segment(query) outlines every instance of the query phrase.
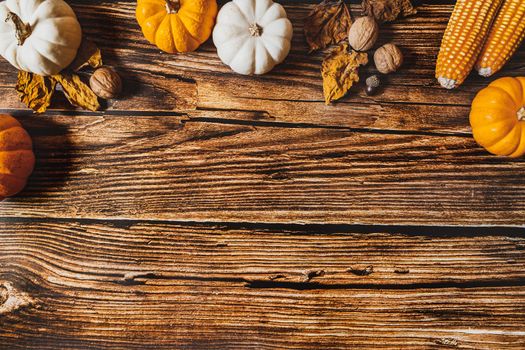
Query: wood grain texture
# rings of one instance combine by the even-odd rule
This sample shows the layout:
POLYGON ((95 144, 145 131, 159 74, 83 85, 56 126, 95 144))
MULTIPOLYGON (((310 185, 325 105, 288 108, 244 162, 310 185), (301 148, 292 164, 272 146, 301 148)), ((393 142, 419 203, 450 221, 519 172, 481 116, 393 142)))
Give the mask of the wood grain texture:
POLYGON ((119 278, 128 279, 130 283, 142 284, 151 279, 228 281, 254 287, 286 286, 301 289, 330 287, 339 288, 379 288, 392 289, 453 286, 463 287, 525 284, 525 246, 524 229, 499 228, 490 230, 479 228, 465 229, 463 234, 452 228, 392 228, 318 225, 311 226, 293 225, 284 226, 233 224, 181 224, 165 222, 74 220, 4 219, 1 224, 0 258, 4 266, 20 266, 36 263, 54 271, 59 268, 67 277, 82 274, 84 279, 112 282, 119 278))
POLYGON ((429 290, 322 290, 299 291, 284 289, 250 289, 221 282, 171 281, 150 285, 131 286, 82 280, 80 287, 76 279, 49 277, 50 281, 36 289, 29 281, 18 288, 32 288, 38 304, 3 317, 1 331, 3 342, 10 349, 174 349, 317 349, 322 348, 339 349, 358 348, 381 349, 522 349, 525 345, 523 334, 523 287, 512 287, 429 290))
POLYGON ((525 304, 523 285, 524 240, 519 231, 507 236, 503 229, 475 240, 465 237, 449 237, 446 231, 441 235, 366 233, 335 229, 330 233, 294 227, 283 230, 270 227, 252 228, 161 223, 76 221, 44 221, 10 220, 0 224, 0 296, 27 300, 14 312, 0 313, 2 345, 10 349, 47 349, 66 348, 99 349, 199 348, 214 349, 252 349, 356 348, 393 349, 401 347, 409 349, 445 348, 476 349, 519 349, 525 346, 523 327, 525 304), (268 276, 283 274, 295 281, 303 270, 312 271, 323 268, 326 274, 304 279, 295 284, 283 284, 278 277, 268 276), (366 276, 344 271, 347 266, 373 263, 374 271, 366 276), (394 272, 392 264, 399 265, 410 272, 394 272), (349 283, 342 286, 329 287, 333 283, 349 283), (410 287, 405 283, 429 283, 410 287), (459 282, 456 286, 445 285, 452 281, 459 282))
MULTIPOLYGON (((402 70, 388 77, 382 94, 367 98, 360 85, 338 104, 324 106, 319 68, 324 53, 308 54, 302 31, 303 19, 317 1, 282 1, 294 26, 293 49, 286 62, 264 77, 239 77, 220 62, 210 40, 196 52, 183 55, 164 55, 144 40, 134 18, 135 1, 71 0, 85 33, 102 47, 106 63, 115 66, 124 78, 124 98, 108 102, 104 113, 75 112, 60 96, 47 116, 33 116, 18 103, 14 89, 16 72, 4 62, 0 62, 1 109, 18 117, 33 137, 38 164, 24 193, 0 203, 0 349, 90 349, 525 349, 525 186, 523 161, 490 156, 473 142, 468 125, 469 101, 488 80, 473 76, 455 92, 440 89, 432 76, 440 40, 453 5, 451 1, 431 1, 419 8, 419 15, 382 27, 380 43, 391 41, 401 45, 407 61, 402 70)), ((500 75, 525 75, 525 48, 521 49, 500 75)), ((373 72, 370 66, 362 76, 373 72)))
POLYGON ((523 161, 488 156, 468 137, 353 132, 346 130, 314 128, 288 128, 189 121, 184 117, 95 116, 83 115, 78 117, 58 116, 19 118, 34 138, 37 161, 36 170, 23 194, 1 203, 3 216, 111 218, 135 218, 161 220, 268 222, 275 223, 415 224, 434 225, 523 225, 524 200, 523 161))
MULTIPOLYGON (((439 44, 453 5, 423 5, 416 16, 382 27, 380 43, 392 41, 400 45, 405 53, 405 65, 398 73, 385 77, 386 82, 384 91, 379 96, 369 97, 362 92, 362 84, 339 103, 325 107, 322 96, 322 83, 319 71, 323 53, 308 55, 302 27, 304 18, 314 4, 285 1, 284 5, 294 26, 294 36, 291 54, 285 62, 269 74, 259 77, 248 77, 235 74, 218 59, 213 43, 209 41, 196 52, 183 55, 170 55, 161 53, 144 39, 134 18, 135 1, 102 2, 98 1, 71 1, 82 23, 85 33, 102 47, 107 62, 117 67, 124 77, 126 89, 125 99, 109 102, 108 111, 136 110, 141 111, 178 111, 200 109, 253 111, 258 119, 291 123, 307 123, 323 125, 396 130, 425 130, 459 132, 469 132, 468 119, 469 103, 477 91, 490 81, 473 75, 459 90, 452 92, 440 88, 434 78, 434 67, 439 44)), ((0 66, 0 91, 4 97, 3 108, 20 108, 14 89, 15 71, 4 62, 0 66)), ((520 50, 500 75, 524 75, 525 48, 520 50)), ((251 112, 228 115, 234 119, 252 116, 251 112)), ((53 106, 60 110, 68 107, 62 98, 53 106)), ((355 16, 360 13, 357 5, 352 7, 355 16)), ((363 76, 373 72, 371 64, 363 76)))

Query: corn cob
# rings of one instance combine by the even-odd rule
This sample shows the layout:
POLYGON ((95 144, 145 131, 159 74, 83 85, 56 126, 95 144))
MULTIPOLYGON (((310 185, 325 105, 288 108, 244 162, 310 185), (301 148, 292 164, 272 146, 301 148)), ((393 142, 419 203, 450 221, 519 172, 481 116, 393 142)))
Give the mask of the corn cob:
POLYGON ((500 10, 492 27, 476 64, 476 68, 479 74, 486 77, 490 76, 500 70, 504 65, 513 55, 522 41, 525 37, 525 0, 505 0, 500 10))
POLYGON ((492 23, 495 18, 503 0, 458 0, 455 6, 444 35, 441 46, 436 65, 436 77, 441 85, 449 90, 462 84, 474 66, 490 28, 492 23))

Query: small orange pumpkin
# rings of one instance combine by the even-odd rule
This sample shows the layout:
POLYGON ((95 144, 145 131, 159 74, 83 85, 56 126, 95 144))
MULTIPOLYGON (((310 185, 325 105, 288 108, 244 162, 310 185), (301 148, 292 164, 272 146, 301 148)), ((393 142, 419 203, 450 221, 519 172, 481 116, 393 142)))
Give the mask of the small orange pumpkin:
POLYGON ((470 114, 470 122, 474 138, 477 143, 493 154, 514 157, 522 156, 525 152, 525 77, 505 77, 494 81, 478 93, 472 103, 472 108, 470 114))
POLYGON ((216 0, 137 0, 136 17, 144 35, 147 40, 162 50, 169 53, 186 52, 194 51, 210 37, 217 16, 218 8, 216 0))
POLYGON ((25 187, 27 179, 33 170, 35 159, 32 149, 32 139, 18 121, 9 115, 0 114, 0 199, 15 195, 25 187))

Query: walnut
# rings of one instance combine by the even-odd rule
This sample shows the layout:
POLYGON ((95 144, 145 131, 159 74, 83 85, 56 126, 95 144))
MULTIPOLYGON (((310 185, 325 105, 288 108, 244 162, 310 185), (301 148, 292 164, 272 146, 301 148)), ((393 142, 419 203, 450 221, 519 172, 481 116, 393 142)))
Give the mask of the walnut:
POLYGON ((386 74, 394 72, 402 65, 403 61, 403 57, 402 53, 398 47, 394 44, 388 43, 376 50, 374 54, 374 60, 377 70, 381 73, 386 74))
POLYGON ((350 28, 348 35, 348 40, 353 49, 360 51, 366 51, 371 49, 374 45, 377 40, 379 32, 379 27, 377 23, 373 17, 362 17, 355 20, 355 21, 350 28))
POLYGON ((90 86, 94 93, 99 97, 105 99, 111 99, 117 97, 121 93, 122 87, 122 81, 120 77, 116 71, 112 67, 103 66, 94 72, 90 79, 90 86))

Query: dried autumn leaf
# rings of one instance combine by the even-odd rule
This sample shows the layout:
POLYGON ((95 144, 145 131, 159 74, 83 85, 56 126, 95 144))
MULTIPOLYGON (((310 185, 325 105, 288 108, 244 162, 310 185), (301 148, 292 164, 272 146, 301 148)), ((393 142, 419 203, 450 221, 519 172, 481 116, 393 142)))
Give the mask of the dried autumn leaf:
POLYGON ((65 95, 71 104, 89 110, 93 111, 97 111, 100 107, 97 96, 94 93, 89 86, 88 86, 82 81, 78 75, 66 73, 62 73, 57 75, 53 76, 62 87, 65 95))
POLYGON ((50 103, 58 81, 63 88, 63 92, 71 104, 90 110, 95 111, 99 109, 100 105, 96 96, 89 86, 82 82, 79 76, 70 72, 81 70, 83 67, 90 66, 97 69, 103 65, 101 52, 95 43, 83 37, 81 46, 74 61, 63 71, 57 75, 45 77, 23 71, 19 71, 16 89, 22 102, 39 114, 46 111, 50 103))
POLYGON ((349 29, 352 23, 351 17, 348 9, 343 0, 323 0, 320 4, 316 5, 305 20, 304 29, 306 40, 310 48, 310 52, 328 47, 329 45, 336 44, 347 38, 349 29))
POLYGON ((56 81, 50 77, 46 77, 23 71, 19 71, 16 87, 20 100, 35 112, 38 113, 42 113, 46 111, 50 104, 56 85, 56 81))
POLYGON ((94 42, 86 38, 83 37, 81 45, 73 62, 69 66, 66 70, 78 71, 83 68, 87 66, 91 66, 93 68, 98 68, 103 65, 102 58, 100 50, 94 42))
POLYGON ((363 0, 362 5, 364 15, 373 16, 379 23, 392 21, 400 17, 404 17, 412 15, 418 13, 410 0, 363 0))
POLYGON ((358 67, 368 63, 368 55, 363 52, 355 52, 357 51, 348 52, 348 43, 343 43, 333 50, 330 53, 323 61, 321 70, 323 79, 323 87, 326 104, 339 99, 345 95, 355 82, 359 82, 358 67))

